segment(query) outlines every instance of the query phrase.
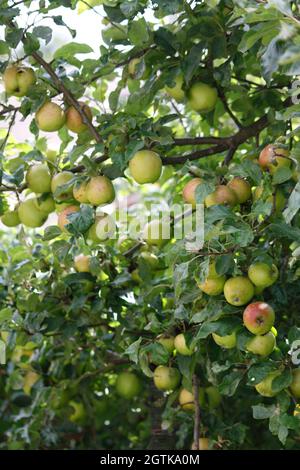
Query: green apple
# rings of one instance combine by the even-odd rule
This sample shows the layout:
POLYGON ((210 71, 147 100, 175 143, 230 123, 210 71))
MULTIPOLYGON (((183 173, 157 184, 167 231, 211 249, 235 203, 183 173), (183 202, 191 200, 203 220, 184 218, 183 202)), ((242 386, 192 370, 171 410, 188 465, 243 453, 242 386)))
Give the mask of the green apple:
POLYGON ((184 82, 183 77, 182 75, 178 75, 173 79, 174 85, 175 86, 165 86, 165 90, 169 96, 176 100, 174 101, 180 102, 184 101, 185 96, 185 92, 182 88, 184 82))
POLYGON ((195 409, 194 394, 188 390, 184 388, 182 388, 179 393, 179 398, 178 396, 179 403, 182 409, 186 411, 194 411, 195 409))
POLYGON ((77 272, 90 272, 90 256, 82 255, 84 254, 78 254, 74 259, 74 266, 77 272))
POLYGON ((275 318, 275 314, 273 308, 265 302, 255 302, 248 305, 244 311, 243 318, 244 324, 248 330, 252 333, 256 335, 262 335, 270 331, 274 324, 275 318))
POLYGON ((196 111, 205 113, 213 110, 217 102, 218 94, 216 89, 202 82, 197 83, 193 84, 188 93, 188 102, 191 108, 196 111))
POLYGON ((262 262, 258 262, 250 265, 248 272, 248 276, 251 281, 255 286, 264 288, 268 287, 272 285, 277 281, 278 277, 278 269, 274 264, 270 265, 262 262))
POLYGON ((46 214, 48 214, 52 213, 55 209, 55 203, 53 197, 49 194, 47 195, 45 194, 42 196, 34 199, 36 206, 38 209, 46 214))
POLYGON ((230 304, 234 306, 241 306, 247 304, 252 298, 254 294, 254 287, 250 280, 246 277, 241 276, 237 276, 229 279, 225 282, 224 289, 224 294, 226 301, 230 304))
POLYGON ((177 335, 174 340, 174 344, 176 351, 180 354, 185 356, 189 356, 193 354, 194 352, 194 348, 191 348, 187 346, 184 334, 182 333, 181 333, 177 335))
POLYGON ((115 191, 112 183, 108 177, 99 175, 101 176, 92 177, 87 185, 86 194, 88 200, 92 205, 96 206, 108 204, 112 202, 115 198, 115 191))
POLYGON ((269 332, 264 335, 257 335, 250 339, 246 346, 247 351, 248 351, 261 356, 267 356, 271 354, 275 347, 276 343, 276 339, 274 335, 270 330, 269 332))
POLYGON ((7 211, 6 213, 1 216, 1 221, 5 226, 10 227, 14 227, 20 224, 21 222, 18 214, 18 210, 16 209, 12 211, 7 211))
POLYGON ((226 349, 231 349, 235 347, 237 341, 235 332, 232 333, 228 335, 221 336, 215 333, 212 333, 212 336, 214 340, 217 345, 222 347, 226 349))
POLYGON ((172 354, 175 348, 174 341, 175 340, 174 336, 164 335, 164 334, 157 337, 157 342, 161 344, 170 354, 172 354))
POLYGON ((68 171, 63 171, 53 176, 51 183, 51 190, 54 196, 57 201, 61 201, 69 199, 72 197, 73 190, 73 186, 72 185, 68 186, 68 188, 63 191, 62 192, 63 187, 69 183, 74 177, 73 173, 68 171), (57 192, 59 194, 54 194, 57 192))
POLYGON ((226 281, 226 277, 225 275, 214 278, 210 278, 208 277, 203 283, 199 283, 198 286, 203 292, 210 296, 215 296, 220 295, 223 291, 224 285, 226 281))
POLYGON ((290 386, 290 389, 294 397, 298 399, 300 398, 300 368, 299 368, 292 370, 292 375, 293 377, 292 382, 290 386))
POLYGON ((51 102, 47 102, 41 106, 36 113, 35 117, 38 128, 46 132, 52 132, 57 131, 63 127, 65 123, 65 115, 64 111, 60 107, 60 106, 55 103, 51 102))
POLYGON ((4 85, 6 93, 13 96, 22 97, 26 95, 30 89, 36 82, 36 77, 34 72, 32 68, 25 67, 18 65, 11 65, 6 68, 3 77, 4 85))
POLYGON ((42 226, 46 220, 48 215, 44 212, 40 211, 37 204, 36 198, 30 198, 20 203, 18 207, 18 215, 21 223, 26 226, 32 228, 36 228, 42 226))
POLYGON ((136 182, 140 184, 155 183, 160 177, 162 169, 162 162, 160 156, 156 153, 152 151, 148 150, 141 150, 136 152, 132 158, 129 162, 129 167, 131 175, 136 182))
POLYGON ((102 213, 97 215, 95 221, 88 231, 88 240, 95 243, 100 243, 106 241, 114 235, 116 227, 113 218, 107 214, 102 213))
POLYGON ((140 393, 141 389, 141 384, 139 379, 135 374, 128 372, 123 372, 118 375, 116 382, 116 390, 118 394, 122 397, 127 399, 131 399, 138 395, 140 393))
POLYGON ((214 192, 208 195, 205 199, 205 203, 206 207, 210 207, 214 205, 228 205, 232 207, 236 205, 239 202, 235 193, 230 187, 223 185, 219 185, 214 192))
POLYGON ((233 190, 237 198, 238 203, 241 204, 245 203, 247 201, 251 198, 251 186, 248 181, 243 178, 239 177, 235 177, 226 185, 232 190, 233 190))
POLYGON ((36 193, 47 193, 51 191, 51 175, 47 164, 35 164, 30 167, 27 171, 26 176, 26 183, 30 190, 36 193))
POLYGON ((154 383, 157 389, 164 391, 175 390, 179 385, 181 380, 181 376, 178 370, 175 368, 160 365, 154 371, 154 383))
POLYGON ((280 375, 281 375, 281 371, 277 370, 268 374, 261 382, 254 386, 259 394, 265 397, 273 397, 279 392, 274 392, 272 389, 272 383, 274 379, 280 375))

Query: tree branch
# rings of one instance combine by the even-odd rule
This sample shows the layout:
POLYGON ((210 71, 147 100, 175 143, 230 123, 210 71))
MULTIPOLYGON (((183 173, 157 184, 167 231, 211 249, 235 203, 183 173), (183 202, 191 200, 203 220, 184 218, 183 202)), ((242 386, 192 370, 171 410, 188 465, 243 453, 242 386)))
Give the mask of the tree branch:
POLYGON ((193 446, 195 450, 199 450, 200 425, 200 415, 199 394, 199 383, 198 378, 195 373, 193 376, 193 391, 195 408, 194 427, 193 439, 194 441, 194 446, 193 446))

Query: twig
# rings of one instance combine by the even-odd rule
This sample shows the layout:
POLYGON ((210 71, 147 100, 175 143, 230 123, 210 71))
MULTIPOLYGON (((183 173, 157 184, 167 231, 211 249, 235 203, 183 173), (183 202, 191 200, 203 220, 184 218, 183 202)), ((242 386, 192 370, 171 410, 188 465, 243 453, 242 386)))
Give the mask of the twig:
POLYGON ((195 408, 194 421, 194 431, 193 436, 194 442, 194 446, 193 446, 195 450, 199 450, 200 425, 200 414, 199 393, 199 383, 198 378, 195 373, 192 380, 193 384, 193 391, 195 408))

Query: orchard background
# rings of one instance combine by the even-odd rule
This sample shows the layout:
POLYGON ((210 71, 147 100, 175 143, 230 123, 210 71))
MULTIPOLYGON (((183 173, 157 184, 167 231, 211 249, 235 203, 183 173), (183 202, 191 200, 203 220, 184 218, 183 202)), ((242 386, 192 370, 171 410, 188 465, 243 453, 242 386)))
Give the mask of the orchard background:
POLYGON ((0 65, 3 78, 0 105, 0 210, 2 215, 0 257, 0 449, 182 449, 199 448, 222 449, 300 449, 300 417, 297 401, 300 397, 299 356, 300 242, 299 123, 300 107, 298 100, 300 6, 298 1, 270 0, 212 0, 204 1, 164 0, 0 1, 0 65), (154 203, 162 209, 175 203, 205 203, 205 242, 198 252, 187 252, 184 240, 151 239, 143 227, 138 241, 120 231, 103 242, 94 229, 110 219, 98 213, 118 213, 127 201, 133 222, 154 203), (267 306, 267 321, 256 330, 243 312, 249 303, 267 306), (135 171, 133 159, 144 149, 142 156, 135 171), (67 23, 78 15, 76 31, 67 23), (238 296, 232 290, 231 277, 237 281, 238 296))

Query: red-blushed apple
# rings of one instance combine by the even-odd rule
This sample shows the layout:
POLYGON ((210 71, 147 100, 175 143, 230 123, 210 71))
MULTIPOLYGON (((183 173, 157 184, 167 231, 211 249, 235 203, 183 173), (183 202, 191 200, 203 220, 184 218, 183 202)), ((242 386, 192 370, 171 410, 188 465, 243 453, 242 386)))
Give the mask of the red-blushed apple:
MULTIPOLYGON (((66 125, 69 130, 73 132, 78 134, 86 130, 87 126, 83 120, 83 119, 80 114, 75 108, 76 107, 72 106, 67 109, 66 114, 66 125)), ((86 116, 87 120, 91 122, 92 120, 92 113, 90 108, 85 104, 79 101, 80 107, 86 116)))
POLYGON ((266 356, 270 355, 273 351, 275 347, 276 343, 276 339, 274 334, 270 331, 264 335, 257 335, 250 339, 246 346, 247 351, 248 351, 261 356, 266 356))
POLYGON ((270 265, 262 262, 257 262, 252 264, 251 264, 248 270, 248 276, 251 281, 255 286, 264 288, 268 287, 272 285, 277 281, 278 277, 278 269, 274 264, 270 265))
POLYGON ((194 348, 191 348, 187 346, 184 334, 182 332, 175 337, 174 344, 176 351, 180 354, 186 356, 191 356, 194 352, 194 348))
POLYGON ((234 332, 228 335, 221 336, 215 333, 212 333, 212 336, 214 340, 217 345, 222 347, 226 349, 231 349, 235 347, 237 342, 236 335, 236 333, 234 332))
POLYGON ((264 302, 255 302, 248 305, 244 311, 243 318, 244 324, 248 330, 252 333, 256 335, 262 335, 270 331, 274 324, 275 318, 275 314, 273 308, 268 304, 264 302))
POLYGON ((277 145, 270 144, 265 147, 261 152, 259 158, 259 163, 262 169, 270 171, 271 174, 274 174, 279 168, 284 167, 290 168, 291 164, 291 160, 289 157, 289 151, 286 149, 277 145))
POLYGON ((85 204, 89 203, 89 200, 87 196, 87 184, 89 184, 85 181, 83 182, 78 182, 74 184, 73 191, 73 195, 74 199, 81 203, 85 203, 85 204))
POLYGON ((224 294, 226 301, 230 304, 234 306, 241 306, 247 304, 252 298, 254 294, 254 287, 250 280, 246 277, 241 276, 237 276, 229 279, 225 282, 224 289, 224 294))
POLYGON ((237 198, 238 203, 241 204, 245 203, 247 201, 251 198, 251 186, 248 181, 243 178, 239 177, 234 177, 227 185, 228 187, 233 190, 237 198))
POLYGON ((69 217, 70 216, 73 214, 74 214, 80 210, 79 206, 71 205, 67 207, 64 210, 58 214, 58 225, 60 229, 64 232, 68 232, 67 228, 65 227, 71 223, 69 217))
POLYGON ((256 385, 255 384, 255 388, 259 394, 265 397, 274 397, 279 392, 274 392, 272 388, 272 383, 274 379, 280 375, 281 375, 281 371, 279 369, 268 374, 261 382, 256 385))
POLYGON ((172 367, 162 366, 162 365, 157 367, 154 371, 154 383, 158 390, 167 391, 176 389, 179 385, 181 380, 181 376, 178 369, 172 367))
POLYGON ((194 178, 188 182, 185 186, 183 190, 183 198, 186 203, 191 204, 194 209, 196 206, 196 196, 195 191, 196 193, 196 188, 202 183, 202 179, 197 177, 198 178, 194 178))
POLYGON ((292 371, 292 375, 293 377, 292 382, 290 386, 290 389, 292 393, 295 398, 300 398, 300 368, 298 368, 293 370, 292 371))
POLYGON ((237 197, 235 193, 232 189, 225 185, 219 185, 214 192, 208 195, 205 199, 205 204, 207 208, 212 206, 215 205, 228 205, 232 207, 236 205, 238 202, 237 197))

